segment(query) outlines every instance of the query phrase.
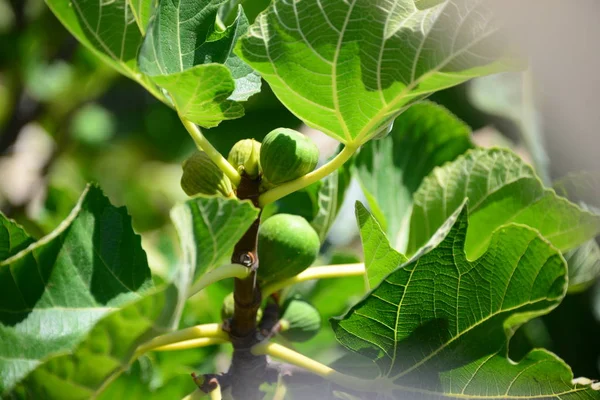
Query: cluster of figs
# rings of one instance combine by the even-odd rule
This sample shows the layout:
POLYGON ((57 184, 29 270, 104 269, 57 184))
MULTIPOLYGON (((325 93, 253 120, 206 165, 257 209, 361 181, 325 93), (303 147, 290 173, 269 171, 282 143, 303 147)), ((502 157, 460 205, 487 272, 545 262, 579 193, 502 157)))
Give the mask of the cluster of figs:
MULTIPOLYGON (((266 135, 262 143, 252 139, 245 139, 238 142, 233 146, 228 156, 228 161, 242 175, 260 182, 261 191, 265 191, 308 174, 314 170, 319 158, 319 150, 312 140, 299 132, 285 128, 278 128, 266 135)), ((300 216, 282 213, 271 216, 261 223, 258 233, 258 247, 259 267, 257 275, 258 282, 262 287, 291 278, 309 267, 317 258, 320 246, 319 236, 307 220, 300 216)), ((195 153, 183 163, 182 189, 190 196, 201 194, 235 197, 235 188, 229 179, 204 151, 195 153)), ((321 318, 318 311, 308 302, 297 296, 281 297, 279 329, 282 336, 291 341, 299 342, 308 340, 318 333, 321 325, 321 318)), ((233 293, 223 301, 222 316, 225 320, 231 317, 233 312, 233 293)), ((261 313, 256 317, 261 318, 261 313)))

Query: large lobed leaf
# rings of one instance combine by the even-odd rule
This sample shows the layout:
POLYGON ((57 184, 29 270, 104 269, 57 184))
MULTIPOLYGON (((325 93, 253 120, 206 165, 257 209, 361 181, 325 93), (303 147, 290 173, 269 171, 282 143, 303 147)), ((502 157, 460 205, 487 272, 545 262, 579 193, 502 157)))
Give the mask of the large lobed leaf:
POLYGON ((497 26, 489 6, 490 0, 446 0, 439 4, 423 10, 417 9, 414 0, 275 0, 266 12, 259 16, 249 30, 249 34, 240 40, 236 52, 264 77, 280 100, 307 124, 345 143, 359 144, 387 130, 392 121, 411 104, 426 97, 435 91, 461 83, 471 78, 496 72, 508 68, 503 47, 498 44, 499 35, 497 26))
POLYGON ((112 381, 117 375, 128 369, 139 344, 169 330, 177 305, 177 289, 171 285, 164 289, 152 292, 141 299, 118 310, 101 319, 87 334, 72 352, 47 359, 22 381, 16 391, 18 397, 38 399, 83 400, 97 397, 112 381))
MULTIPOLYGON (((516 328, 528 320, 548 312, 559 304, 565 294, 567 284, 566 265, 559 251, 533 229, 522 225, 513 224, 502 226, 493 232, 487 251, 476 259, 468 259, 465 247, 469 225, 467 208, 463 203, 422 250, 404 265, 399 265, 373 291, 342 318, 331 321, 338 340, 347 348, 376 360, 382 375, 373 381, 373 389, 388 398, 410 398, 414 396, 456 398, 600 398, 600 393, 587 384, 572 383, 573 376, 568 367, 554 355, 543 350, 534 350, 517 363, 508 358, 508 340, 516 328)), ((374 250, 365 246, 366 257, 374 250)))
POLYGON ((71 215, 51 234, 0 263, 0 393, 10 390, 16 383, 50 356, 57 353, 70 351, 94 326, 100 318, 126 304, 141 297, 152 287, 152 283, 145 253, 142 249, 140 239, 131 228, 131 220, 125 209, 113 207, 97 187, 92 186, 87 188, 71 215))
POLYGON ((370 207, 383 227, 394 246, 402 252, 406 244, 410 212, 412 208, 413 196, 423 180, 434 168, 454 159, 473 147, 470 139, 471 129, 444 108, 433 103, 425 102, 411 107, 395 120, 393 128, 387 137, 369 142, 362 147, 354 164, 354 171, 360 182, 370 207))
POLYGON ((140 51, 139 60, 141 70, 148 75, 159 85, 168 91, 179 113, 193 122, 206 127, 216 126, 221 120, 239 118, 244 114, 244 109, 237 101, 244 100, 260 90, 260 79, 249 66, 243 63, 232 52, 233 47, 240 35, 247 31, 248 22, 242 8, 238 7, 236 20, 228 27, 219 26, 218 15, 219 8, 224 4, 225 0, 177 0, 160 2, 140 51))
POLYGON ((592 238, 600 232, 600 217, 584 210, 566 199, 557 195, 554 190, 545 188, 531 167, 510 151, 501 149, 477 149, 467 153, 451 163, 435 169, 424 181, 414 196, 414 203, 408 247, 408 254, 412 254, 429 239, 463 201, 466 197, 470 200, 469 216, 470 228, 467 234, 465 249, 469 257, 477 257, 484 252, 494 230, 504 224, 512 222, 526 225, 536 229, 554 245, 562 251, 572 249, 592 238))

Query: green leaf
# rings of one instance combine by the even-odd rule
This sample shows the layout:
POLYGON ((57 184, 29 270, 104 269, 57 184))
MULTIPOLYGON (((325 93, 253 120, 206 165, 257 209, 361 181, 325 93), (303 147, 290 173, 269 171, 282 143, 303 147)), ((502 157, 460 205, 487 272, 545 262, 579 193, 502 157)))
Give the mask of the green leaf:
POLYGON ((556 194, 552 189, 545 188, 530 166, 526 164, 515 154, 507 150, 497 149, 477 149, 467 153, 451 163, 435 169, 423 182, 419 189, 415 194, 407 254, 411 254, 424 244, 437 229, 466 198, 470 200, 469 218, 470 228, 467 234, 465 250, 470 258, 475 258, 484 252, 493 232, 497 227, 512 222, 527 225, 535 229, 562 251, 574 248, 597 235, 600 230, 600 217, 592 214, 556 194))
POLYGON ((68 400, 83 400, 97 397, 114 378, 128 368, 137 348, 141 343, 167 331, 173 317, 173 312, 176 307, 177 291, 173 285, 153 293, 106 316, 95 325, 72 353, 56 356, 47 360, 28 375, 17 390, 24 392, 28 398, 36 398, 68 400))
POLYGON ((180 114, 200 125, 207 127, 216 126, 221 120, 239 118, 244 114, 243 106, 235 102, 244 100, 260 90, 260 77, 248 66, 232 53, 233 46, 239 37, 248 30, 248 21, 241 7, 237 8, 237 19, 228 27, 221 26, 218 16, 219 8, 225 0, 177 0, 160 2, 146 37, 140 50, 139 61, 141 70, 169 92, 180 114))
POLYGON ((239 118, 244 115, 244 109, 242 105, 234 101, 228 100, 232 93, 235 85, 231 77, 231 73, 225 66, 215 64, 197 66, 179 73, 156 76, 152 78, 154 82, 168 91, 180 115, 199 125, 207 128, 216 126, 223 120, 239 118))
POLYGON ((97 187, 91 186, 86 189, 79 202, 68 218, 52 233, 24 250, 0 263, 0 370, 0 393, 10 390, 16 383, 48 357, 59 352, 69 352, 93 328, 97 321, 108 313, 142 296, 152 285, 150 272, 140 238, 131 228, 131 219, 124 208, 114 208, 97 187))
POLYGON ((569 368, 557 357, 543 350, 534 350, 516 364, 507 357, 507 342, 516 328, 531 318, 547 313, 559 304, 567 290, 566 265, 559 251, 533 229, 522 225, 512 224, 500 227, 493 234, 487 252, 477 259, 468 259, 465 250, 465 241, 469 227, 467 210, 463 203, 422 251, 407 263, 394 271, 362 301, 350 310, 343 318, 332 320, 332 325, 339 341, 349 349, 377 361, 382 376, 373 380, 373 389, 391 398, 405 398, 415 395, 451 398, 565 398, 600 398, 600 392, 593 391, 589 385, 571 383, 573 377, 569 368))
POLYGON ((330 229, 336 218, 344 200, 346 191, 350 183, 351 175, 348 167, 343 166, 322 180, 322 184, 317 195, 317 215, 312 219, 311 224, 318 234, 322 243, 324 242, 330 229))
POLYGON ((359 180, 371 208, 376 211, 376 215, 391 241, 402 252, 407 243, 397 243, 407 239, 408 224, 414 195, 422 181, 434 168, 454 159, 473 147, 470 138, 471 129, 444 108, 433 103, 425 102, 411 107, 396 119, 392 130, 388 136, 382 139, 372 141, 364 145, 357 157, 354 166, 355 173, 359 180))
POLYGON ((311 0, 297 1, 275 0, 266 12, 259 16, 249 30, 249 34, 240 40, 235 52, 262 75, 282 102, 307 124, 344 143, 360 144, 385 131, 395 118, 411 104, 438 90, 456 85, 471 78, 501 71, 509 67, 504 49, 496 42, 501 38, 489 6, 490 0, 446 0, 438 6, 425 10, 417 10, 413 0, 374 1, 370 0, 311 0))
POLYGON ((377 221, 360 202, 356 202, 356 216, 358 221, 360 234, 363 246, 365 262, 365 267, 367 272, 368 284, 368 289, 376 287, 385 277, 399 266, 408 260, 404 255, 397 252, 391 247, 387 238, 381 227, 377 221))
POLYGON ((123 74, 135 80, 138 74, 136 63, 138 49, 142 41, 142 36, 136 24, 134 16, 129 7, 128 0, 103 1, 97 0, 45 0, 49 7, 65 27, 82 43, 105 62, 123 74))
POLYGON ((142 35, 146 35, 146 31, 155 6, 155 0, 127 0, 134 18, 142 35))
POLYGON ((227 199, 220 197, 198 196, 174 208, 171 213, 171 217, 177 229, 184 255, 185 269, 189 269, 189 274, 195 278, 201 275, 208 270, 217 266, 226 257, 230 255, 235 245, 242 237, 259 215, 259 210, 248 201, 241 201, 237 199, 227 199))
POLYGON ((415 4, 418 9, 422 10, 436 6, 442 3, 444 3, 444 0, 414 0, 415 4))
POLYGON ((35 241, 25 232, 23 228, 0 212, 0 262, 16 254, 35 241))

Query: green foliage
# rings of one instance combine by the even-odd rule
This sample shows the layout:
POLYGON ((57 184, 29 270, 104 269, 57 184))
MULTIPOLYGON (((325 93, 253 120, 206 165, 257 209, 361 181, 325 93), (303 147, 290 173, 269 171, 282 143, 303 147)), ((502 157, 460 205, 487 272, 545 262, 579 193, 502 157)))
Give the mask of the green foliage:
POLYGON ((241 39, 236 52, 263 76, 280 100, 307 124, 344 143, 360 144, 386 131, 395 118, 409 105, 421 100, 437 90, 455 85, 474 77, 493 73, 507 68, 504 48, 498 43, 500 36, 487 1, 447 0, 435 10, 416 10, 414 0, 397 0, 374 4, 369 0, 347 2, 342 0, 328 1, 310 0, 299 3, 275 0, 266 12, 260 15, 249 30, 249 34, 241 39))
POLYGON ((44 359, 56 353, 72 351, 80 340, 90 333, 102 317, 134 300, 139 299, 153 286, 145 254, 141 247, 140 238, 130 227, 130 218, 123 208, 114 208, 98 188, 91 186, 85 191, 76 207, 68 218, 53 232, 26 249, 0 262, 0 332, 3 339, 0 345, 1 369, 7 373, 1 375, 0 392, 10 391, 18 381, 41 364, 44 359))
POLYGON ((498 149, 478 149, 461 156, 456 161, 435 169, 424 181, 415 195, 408 248, 409 255, 427 242, 431 236, 466 198, 470 199, 469 221, 471 226, 466 241, 466 251, 469 257, 477 257, 484 252, 493 232, 497 227, 511 222, 524 224, 536 229, 562 251, 572 249, 598 234, 600 230, 600 217, 589 213, 543 186, 531 167, 510 151, 498 149))
MULTIPOLYGON (((575 379, 568 365, 551 352, 530 345, 537 342, 564 355, 545 323, 568 293, 585 292, 600 276, 598 177, 592 173, 567 176, 550 189, 546 162, 527 75, 505 75, 478 81, 472 91, 474 104, 489 113, 515 121, 539 171, 535 171, 510 150, 473 148, 470 128, 444 108, 423 100, 435 92, 479 77, 519 67, 503 43, 491 0, 272 0, 95 0, 45 0, 53 14, 84 47, 74 49, 54 20, 48 22, 34 2, 0 4, 0 40, 0 90, 0 125, 7 121, 8 135, 0 137, 3 152, 0 191, 32 179, 31 199, 1 202, 11 219, 0 213, 0 395, 4 398, 63 399, 131 399, 194 398, 198 392, 189 373, 225 373, 231 346, 217 324, 226 318, 235 328, 234 308, 253 310, 264 290, 253 335, 265 341, 232 358, 236 371, 267 372, 239 366, 275 343, 266 354, 310 371, 310 385, 291 383, 303 373, 278 378, 277 398, 287 386, 286 398, 515 398, 600 399, 599 385, 585 378, 575 379), (369 205, 355 204, 363 255, 354 240, 341 247, 329 232, 339 213, 352 177, 358 180, 369 205), (298 131, 302 122, 341 142, 337 152, 318 169, 319 147, 298 131), (233 249, 258 253, 258 271, 231 264, 233 249), (86 181, 99 180, 114 204, 126 204, 133 216, 112 204, 96 185, 88 186, 72 212, 67 214, 86 181), (180 118, 201 151, 179 166, 192 149, 180 118), (151 347, 157 334, 182 350, 151 347), (183 332, 213 332, 190 342, 180 340, 183 332), (267 333, 279 320, 282 331, 271 344, 267 333), (52 143, 38 149, 30 134, 52 143), (19 124, 31 101, 34 116, 19 124), (4 140, 27 127, 14 145, 4 140), (264 294, 284 281, 287 286, 265 298, 264 294), (138 83, 156 98, 142 97, 138 83), (333 330, 322 326, 322 319, 331 319, 333 330), (253 293, 255 303, 238 302, 253 293), (263 140, 259 166, 257 140, 263 140), (273 300, 283 306, 274 316, 273 300), (500 81, 504 92, 491 94, 500 81), (34 178, 19 174, 34 168, 34 178), (201 134, 192 124, 211 129, 201 134), (261 78, 270 86, 261 94, 261 78), (235 171, 247 174, 239 183, 235 171)), ((233 376, 234 386, 249 378, 233 376)))
POLYGON ((559 304, 567 289, 566 265, 558 250, 531 228, 515 224, 504 225, 493 232, 487 252, 476 258, 467 258, 466 243, 470 227, 467 209, 463 203, 449 218, 424 248, 407 263, 391 272, 378 286, 342 318, 331 321, 338 340, 349 349, 377 361, 382 376, 373 382, 387 396, 400 397, 415 393, 426 393, 432 396, 492 398, 511 398, 537 396, 557 398, 567 394, 579 399, 596 396, 590 386, 571 383, 572 373, 559 358, 543 350, 534 350, 516 363, 507 358, 507 342, 517 327, 533 317, 547 313, 559 304), (490 386, 489 380, 493 375, 495 384, 490 386))
POLYGON ((413 106, 397 118, 389 135, 382 139, 370 142, 363 146, 354 164, 355 172, 360 181, 371 209, 376 216, 394 245, 402 250, 407 245, 397 246, 398 242, 407 240, 408 224, 413 201, 413 196, 426 176, 436 167, 454 159, 472 147, 470 140, 470 129, 445 109, 432 103, 424 102, 413 106))

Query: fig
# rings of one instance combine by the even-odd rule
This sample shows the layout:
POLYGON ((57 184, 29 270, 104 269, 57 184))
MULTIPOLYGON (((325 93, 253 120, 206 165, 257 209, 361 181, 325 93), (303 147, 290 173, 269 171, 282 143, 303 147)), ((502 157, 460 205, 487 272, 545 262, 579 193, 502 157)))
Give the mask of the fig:
POLYGON ((258 275, 259 282, 263 285, 291 278, 304 270, 314 262, 319 252, 320 244, 319 236, 309 223, 302 217, 289 214, 276 214, 263 222, 259 228, 257 249, 259 262, 258 275))
POLYGON ((314 337, 319 331, 321 327, 321 317, 317 309, 308 302, 298 298, 291 298, 286 301, 282 307, 283 311, 280 321, 281 330, 280 333, 283 337, 293 342, 302 342, 307 341, 314 337))
POLYGON ((301 177, 314 170, 317 164, 319 156, 319 150, 313 141, 306 136, 294 130, 283 128, 278 128, 267 134, 262 143, 260 154, 260 162, 263 173, 263 178, 267 180, 271 185, 278 185, 301 177))
POLYGON ((250 179, 255 179, 259 176, 260 170, 260 157, 261 143, 252 139, 243 139, 245 140, 238 141, 232 148, 229 153, 228 158, 229 163, 241 173, 245 173, 250 179))
POLYGON ((197 194, 214 195, 222 195, 226 197, 232 197, 234 193, 231 182, 227 176, 222 171, 208 156, 205 152, 196 152, 182 164, 183 172, 181 180, 181 187, 189 196, 193 196, 197 194))

